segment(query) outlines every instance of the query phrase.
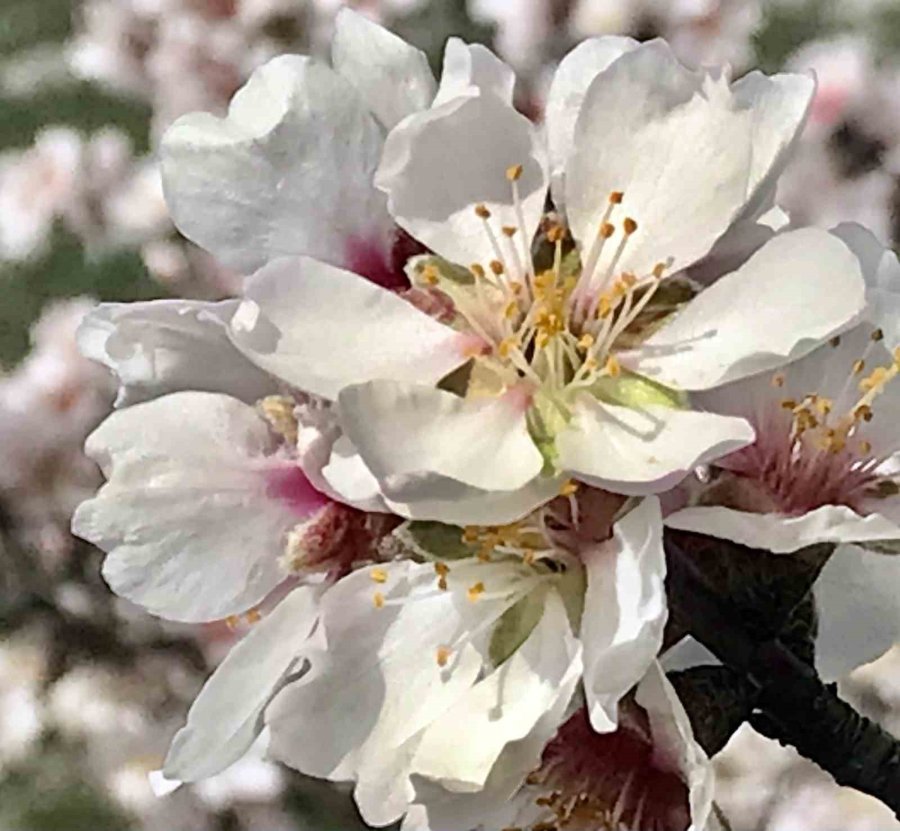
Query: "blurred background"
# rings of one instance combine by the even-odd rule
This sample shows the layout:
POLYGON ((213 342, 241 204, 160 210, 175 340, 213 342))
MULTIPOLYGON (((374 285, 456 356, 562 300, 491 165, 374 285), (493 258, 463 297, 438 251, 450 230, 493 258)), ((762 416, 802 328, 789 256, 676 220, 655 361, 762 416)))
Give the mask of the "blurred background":
MULTIPOLYGON (((253 68, 282 51, 326 53, 337 0, 0 0, 0 831, 327 831, 359 827, 347 796, 267 764, 259 753, 209 782, 158 800, 147 783, 204 678, 238 635, 228 624, 188 629, 162 624, 113 597, 98 576, 99 554, 68 534, 70 513, 98 484, 98 472, 80 451, 85 437, 110 411, 115 389, 105 371, 81 359, 74 348, 74 329, 92 302, 166 297, 219 298, 235 293, 238 280, 177 234, 167 217, 153 151, 161 134, 178 115, 200 109, 220 113, 253 68)), ((362 0, 352 4, 425 50, 437 70, 448 35, 488 44, 518 70, 518 106, 538 120, 555 63, 579 40, 598 33, 667 38, 686 64, 731 63, 737 76, 748 70, 816 69, 820 85, 804 140, 780 187, 779 202, 798 222, 828 227, 842 220, 859 220, 889 245, 900 246, 900 0, 362 0)), ((900 829, 887 810, 862 795, 838 788, 793 753, 743 729, 719 757, 719 803, 734 831, 877 831, 900 829)), ((894 652, 845 681, 842 692, 866 712, 900 735, 900 653, 894 652)))

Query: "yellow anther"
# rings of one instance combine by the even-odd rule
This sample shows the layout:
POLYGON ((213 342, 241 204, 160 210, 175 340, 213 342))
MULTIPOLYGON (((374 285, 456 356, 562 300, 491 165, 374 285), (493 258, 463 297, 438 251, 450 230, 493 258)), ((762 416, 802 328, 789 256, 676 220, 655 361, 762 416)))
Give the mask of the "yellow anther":
POLYGON ((521 177, 523 173, 523 165, 517 164, 509 167, 506 171, 506 176, 509 181, 518 181, 521 177))
POLYGON ((480 529, 476 526, 465 526, 462 537, 463 542, 469 544, 477 541, 480 536, 480 529))
POLYGON ((607 239, 613 236, 615 232, 615 226, 611 223, 605 222, 600 225, 599 234, 602 238, 607 239))
POLYGON ((386 570, 382 568, 374 568, 370 573, 371 580, 379 584, 383 584, 387 582, 388 578, 388 574, 386 570))
POLYGON ((637 223, 633 218, 627 217, 623 222, 623 230, 626 235, 631 235, 636 232, 638 227, 637 223))
POLYGON ((491 213, 487 206, 482 203, 475 206, 475 212, 478 217, 482 219, 487 219, 491 217, 491 213))
POLYGON ((609 296, 604 294, 599 301, 597 312, 598 317, 605 318, 611 314, 613 308, 609 296))
POLYGON ((481 265, 477 263, 473 263, 470 267, 471 273, 477 278, 485 278, 485 269, 481 265))
POLYGON ((262 617, 261 612, 257 609, 252 609, 245 614, 245 619, 248 624, 254 624, 259 622, 262 617))
POLYGON ((373 604, 376 609, 380 609, 384 607, 385 603, 384 595, 380 592, 375 592, 373 596, 373 604))
POLYGON ((612 191, 609 195, 609 204, 621 204, 624 197, 624 193, 620 191, 612 191))
POLYGON ((607 360, 604 369, 609 376, 613 378, 618 378, 621 374, 621 366, 616 356, 610 355, 607 360))
POLYGON ((826 416, 832 411, 833 405, 832 401, 826 398, 816 396, 815 403, 816 408, 821 415, 826 416))
POLYGON ((485 587, 483 582, 478 582, 467 589, 467 597, 470 602, 475 602, 485 593, 485 587))
POLYGON ((787 410, 794 411, 797 407, 797 402, 793 399, 783 399, 780 403, 781 408, 787 410))
POLYGON ((442 668, 446 666, 452 654, 451 648, 444 646, 439 646, 436 651, 436 659, 438 666, 442 668))
POLYGON ((879 389, 889 380, 888 375, 888 370, 883 367, 876 367, 869 376, 861 381, 859 385, 861 391, 867 392, 879 389))
POLYGON ((872 443, 866 440, 860 442, 859 448, 860 452, 865 455, 869 455, 872 450, 872 443))
POLYGON ((861 359, 854 361, 852 366, 852 370, 854 374, 860 374, 864 370, 865 366, 865 362, 861 359))
POLYGON ((585 352, 591 348, 595 344, 595 339, 593 335, 589 333, 584 333, 577 342, 578 349, 585 352))
POLYGON ((854 409, 852 416, 855 422, 864 421, 869 423, 872 419, 874 414, 872 408, 868 405, 860 405, 854 409))
POLYGON ((632 288, 637 282, 637 277, 632 273, 624 273, 620 279, 622 285, 627 289, 632 288))
POLYGON ((231 629, 233 629, 240 625, 241 620, 238 615, 229 615, 225 620, 227 626, 231 629))
POLYGON ((511 300, 507 305, 504 310, 504 317, 511 320, 517 316, 519 311, 519 306, 517 300, 511 300))
POLYGON ((424 283, 431 286, 434 286, 438 284, 440 279, 440 274, 437 268, 434 265, 430 264, 424 267, 421 272, 421 278, 424 283))
POLYGON ((661 262, 655 265, 652 271, 653 277, 659 280, 663 275, 666 269, 666 264, 661 262))
POLYGON ((785 382, 785 375, 782 373, 777 373, 772 376, 771 382, 773 387, 780 388, 784 386, 785 382))
POLYGON ((559 492, 560 496, 567 497, 573 495, 578 491, 579 487, 578 483, 570 479, 565 482, 562 485, 559 492))
POLYGON ((509 357, 513 350, 517 348, 517 343, 516 339, 512 337, 509 337, 502 340, 498 345, 496 350, 498 355, 504 359, 509 357))
POLYGON ((517 233, 518 229, 514 226, 502 226, 502 233, 507 237, 512 238, 517 233))
POLYGON ((561 242, 566 236, 566 228, 563 226, 558 224, 554 224, 547 230, 547 237, 550 242, 553 243, 561 242))
POLYGON ((493 273, 498 276, 503 274, 505 270, 503 264, 498 260, 492 260, 490 263, 490 268, 493 273))

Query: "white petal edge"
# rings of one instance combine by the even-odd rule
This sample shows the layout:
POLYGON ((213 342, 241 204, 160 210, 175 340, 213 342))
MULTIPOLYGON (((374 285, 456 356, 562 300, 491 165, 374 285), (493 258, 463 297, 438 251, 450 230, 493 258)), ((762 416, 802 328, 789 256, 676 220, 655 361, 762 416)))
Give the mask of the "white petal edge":
POLYGON ((657 497, 648 497, 613 525, 613 538, 582 554, 586 569, 587 585, 580 635, 584 648, 584 689, 592 726, 599 733, 613 732, 617 727, 619 701, 646 673, 660 651, 667 614, 665 583, 666 568, 661 510, 657 497))
POLYGON ((304 391, 334 400, 343 387, 376 379, 435 383, 466 361, 467 336, 437 322, 395 294, 349 272, 307 257, 277 259, 249 278, 245 290, 245 299, 232 318, 230 329, 233 342, 254 364, 304 391))
POLYGON ((285 598, 234 647, 206 683, 190 708, 185 726, 173 738, 163 769, 164 778, 192 782, 212 776, 224 770, 243 756, 261 732, 263 711, 286 677, 301 659, 303 648, 316 622, 320 587, 300 587, 285 598))
POLYGON ((512 105, 515 82, 515 75, 512 69, 491 52, 488 48, 480 44, 468 44, 455 37, 450 37, 446 44, 440 84, 432 106, 438 107, 458 97, 474 97, 483 93, 495 96, 507 104, 512 105))
POLYGON ((900 538, 900 527, 879 513, 862 516, 845 506, 827 505, 798 516, 786 516, 774 513, 758 514, 718 506, 684 508, 667 516, 665 522, 667 527, 700 533, 781 554, 789 554, 807 546, 819 543, 854 543, 875 542, 900 538))
POLYGON ((351 263, 354 244, 367 243, 385 251, 392 228, 382 197, 371 184, 382 148, 382 132, 352 84, 330 68, 305 56, 283 55, 258 68, 232 101, 226 118, 220 119, 208 113, 193 113, 180 118, 166 131, 161 144, 161 164, 165 195, 173 218, 180 231, 231 268, 248 274, 276 257, 305 254, 342 266, 351 263))
POLYGON ((240 301, 229 300, 216 303, 182 300, 158 300, 145 302, 100 304, 85 316, 77 332, 78 347, 83 355, 110 368, 118 377, 120 384, 115 406, 124 407, 176 391, 192 390, 224 393, 250 403, 276 390, 275 381, 243 356, 228 339, 227 323, 240 301))
POLYGON ((336 71, 352 83, 375 116, 385 129, 390 130, 405 117, 430 106, 435 95, 437 86, 425 54, 361 14, 345 7, 337 13, 332 44, 332 62, 336 71))
POLYGON ((858 321, 865 309, 865 287, 859 261, 844 243, 824 230, 810 228, 778 234, 755 253, 744 265, 704 290, 634 352, 621 357, 636 371, 660 383, 683 390, 700 391, 769 370, 799 358, 858 321))
POLYGON ((576 478, 593 486, 628 495, 641 495, 664 491, 678 483, 698 465, 709 462, 752 443, 755 437, 752 427, 743 419, 703 412, 658 406, 649 406, 637 409, 607 404, 587 394, 580 394, 573 407, 573 418, 567 428, 556 437, 557 465, 576 478))

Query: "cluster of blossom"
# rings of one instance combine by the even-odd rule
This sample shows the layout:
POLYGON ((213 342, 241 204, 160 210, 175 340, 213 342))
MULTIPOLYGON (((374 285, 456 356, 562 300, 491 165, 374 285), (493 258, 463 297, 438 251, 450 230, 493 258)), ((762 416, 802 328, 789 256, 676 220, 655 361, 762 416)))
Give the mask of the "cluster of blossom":
POLYGON ((307 775, 351 783, 365 821, 414 829, 715 829, 713 770, 661 665, 668 606, 663 527, 694 532, 790 556, 815 544, 835 547, 817 582, 817 670, 834 678, 884 652, 898 636, 897 559, 885 555, 900 539, 900 487, 896 480, 900 263, 861 225, 796 229, 774 203, 775 189, 812 107, 816 82, 807 74, 730 76, 719 69, 687 69, 664 42, 605 36, 586 40, 562 59, 549 88, 542 127, 513 107, 514 72, 485 48, 450 39, 439 80, 422 53, 364 17, 345 9, 337 17, 330 61, 281 55, 255 71, 222 118, 202 112, 183 116, 162 137, 161 164, 169 208, 180 232, 246 278, 237 300, 101 304, 78 331, 83 353, 111 367, 120 381, 117 409, 86 442, 108 482, 75 512, 74 531, 107 552, 103 574, 114 591, 164 619, 192 623, 226 619, 251 625, 203 688, 170 748, 158 785, 201 781, 240 760, 266 727, 269 755, 307 775))

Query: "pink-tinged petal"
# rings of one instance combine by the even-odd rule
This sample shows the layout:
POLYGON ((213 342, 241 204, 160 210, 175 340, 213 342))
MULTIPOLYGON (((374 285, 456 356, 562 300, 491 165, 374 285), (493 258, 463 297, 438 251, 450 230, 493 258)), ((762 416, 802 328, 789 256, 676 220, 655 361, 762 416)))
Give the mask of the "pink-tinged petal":
POLYGON ((321 508, 321 500, 310 495, 304 478, 289 461, 271 455, 273 448, 270 430, 253 408, 226 396, 182 391, 114 413, 88 439, 86 452, 99 463, 108 480, 96 496, 80 505, 73 518, 73 531, 108 552, 102 572, 114 591, 159 616, 190 622, 213 620, 244 612, 262 601, 287 575, 279 563, 289 530, 321 508), (270 491, 272 481, 279 482, 276 495, 270 491))

